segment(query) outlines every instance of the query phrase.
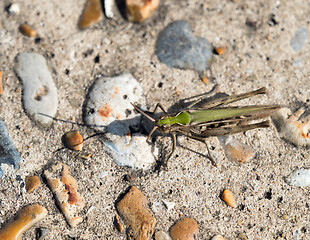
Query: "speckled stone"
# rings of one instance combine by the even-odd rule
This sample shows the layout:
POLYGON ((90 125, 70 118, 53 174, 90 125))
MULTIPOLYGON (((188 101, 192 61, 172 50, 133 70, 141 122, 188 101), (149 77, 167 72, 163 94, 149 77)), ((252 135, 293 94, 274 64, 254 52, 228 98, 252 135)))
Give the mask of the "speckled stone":
POLYGON ((190 218, 183 218, 175 223, 171 228, 170 231, 170 235, 173 240, 193 240, 198 239, 198 232, 199 234, 198 226, 197 222, 194 219, 190 218))
POLYGON ((15 70, 22 82, 23 86, 23 103, 24 107, 28 113, 36 122, 47 126, 51 124, 53 119, 51 117, 54 117, 57 111, 58 105, 58 98, 57 89, 53 81, 51 73, 48 68, 45 58, 41 54, 27 52, 23 52, 16 57, 15 70), (46 115, 50 116, 50 117, 44 116, 46 115))
POLYGON ((210 67, 212 55, 212 48, 209 42, 205 39, 200 37, 196 37, 192 34, 189 23, 185 21, 175 21, 168 25, 160 34, 157 41, 156 46, 156 54, 159 60, 164 63, 171 68, 174 67, 184 69, 192 69, 197 71, 202 74, 210 67))
POLYGON ((128 228, 127 231, 127 235, 128 239, 143 240, 148 240, 153 235, 154 229, 156 223, 156 219, 151 211, 148 207, 148 201, 146 198, 136 187, 132 186, 128 192, 116 205, 117 210, 123 220, 125 224, 128 228))
POLYGON ((8 130, 6 126, 4 121, 0 119, 0 168, 0 178, 4 177, 3 176, 3 172, 1 168, 1 164, 6 164, 11 165, 16 169, 18 168, 21 158, 19 153, 16 148, 9 136, 8 130))
POLYGON ((141 86, 131 74, 123 74, 118 76, 112 77, 101 78, 95 81, 88 94, 87 102, 84 111, 84 119, 85 123, 99 131, 106 132, 107 141, 105 141, 106 149, 117 165, 124 166, 136 169, 149 169, 155 164, 158 151, 155 147, 146 142, 146 136, 139 133, 131 134, 133 128, 138 131, 141 119, 141 115, 135 111, 131 103, 145 105, 145 100, 143 97, 143 92, 141 86))

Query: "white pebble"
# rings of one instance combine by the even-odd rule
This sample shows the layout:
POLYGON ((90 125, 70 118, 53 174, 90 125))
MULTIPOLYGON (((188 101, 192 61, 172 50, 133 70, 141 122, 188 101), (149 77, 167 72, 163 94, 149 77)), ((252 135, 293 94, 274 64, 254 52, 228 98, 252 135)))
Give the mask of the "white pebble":
POLYGON ((290 176, 286 179, 288 184, 291 185, 299 187, 305 187, 310 186, 310 169, 296 169, 296 170, 292 172, 290 176))
POLYGON ((155 240, 171 240, 171 238, 166 232, 162 231, 157 231, 155 234, 155 240))
POLYGON ((176 204, 174 202, 170 202, 168 201, 162 200, 163 203, 167 209, 169 211, 174 208, 176 204))
POLYGON ((107 18, 113 18, 114 16, 113 10, 114 6, 114 0, 104 0, 104 6, 105 14, 107 18))
POLYGON ((108 146, 110 154, 111 154, 116 164, 122 166, 126 166, 135 169, 140 169, 145 170, 149 169, 155 165, 156 159, 158 155, 158 149, 147 143, 146 138, 148 137, 137 134, 130 136, 121 136, 117 138, 113 138, 113 140, 105 143, 108 146))
POLYGON ((19 4, 15 3, 13 3, 9 6, 8 11, 9 13, 13 15, 18 15, 20 13, 20 9, 19 4))

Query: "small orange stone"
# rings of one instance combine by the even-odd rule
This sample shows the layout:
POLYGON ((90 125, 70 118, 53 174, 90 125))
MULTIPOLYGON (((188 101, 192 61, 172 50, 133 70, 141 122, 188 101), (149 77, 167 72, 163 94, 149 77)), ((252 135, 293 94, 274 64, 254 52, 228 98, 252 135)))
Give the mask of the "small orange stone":
POLYGON ((22 34, 29 37, 35 37, 37 33, 36 32, 36 31, 31 28, 30 27, 30 26, 26 24, 23 24, 19 26, 19 29, 22 34))
POLYGON ((83 147, 83 138, 79 132, 80 131, 73 131, 66 133, 64 136, 64 143, 66 147, 72 150, 81 151, 83 147))
POLYGON ((223 46, 219 46, 221 47, 215 48, 215 50, 218 55, 222 55, 226 52, 226 48, 223 46))
POLYGON ((233 195, 231 191, 227 189, 225 189, 221 197, 224 202, 229 206, 233 208, 236 208, 237 206, 237 204, 233 195))
POLYGON ((27 176, 25 180, 25 184, 26 192, 29 193, 36 189, 37 188, 41 185, 40 179, 36 176, 27 176))
POLYGON ((201 78, 201 79, 204 84, 208 84, 209 82, 208 78, 204 76, 201 78))

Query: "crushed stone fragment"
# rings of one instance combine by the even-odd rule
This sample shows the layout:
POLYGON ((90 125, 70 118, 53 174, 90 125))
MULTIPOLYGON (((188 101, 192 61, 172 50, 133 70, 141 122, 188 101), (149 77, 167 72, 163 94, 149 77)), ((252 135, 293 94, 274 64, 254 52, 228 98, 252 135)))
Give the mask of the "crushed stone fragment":
POLYGON ((70 174, 68 166, 57 161, 54 165, 52 165, 49 169, 44 171, 44 176, 46 177, 47 183, 54 195, 56 200, 56 203, 64 215, 70 227, 74 227, 83 221, 83 217, 77 216, 78 212, 84 208, 85 204, 84 198, 77 192, 77 182, 70 174))

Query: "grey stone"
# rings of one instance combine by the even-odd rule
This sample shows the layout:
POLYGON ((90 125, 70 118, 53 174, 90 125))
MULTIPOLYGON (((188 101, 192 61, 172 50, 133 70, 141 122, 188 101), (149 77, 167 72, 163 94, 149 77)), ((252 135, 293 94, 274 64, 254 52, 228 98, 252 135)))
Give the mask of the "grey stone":
POLYGON ((8 130, 6 126, 4 121, 0 119, 0 178, 2 178, 3 174, 3 172, 1 168, 1 164, 4 163, 4 164, 13 165, 15 169, 17 169, 19 165, 19 163, 21 159, 20 155, 17 150, 15 146, 11 140, 9 136, 8 130))
POLYGON ((50 125, 53 119, 50 117, 54 117, 57 111, 58 105, 58 98, 57 89, 53 81, 52 76, 47 66, 45 58, 41 55, 36 53, 23 52, 17 56, 16 61, 15 70, 21 80, 23 84, 23 104, 26 110, 31 117, 37 122, 44 125, 50 125))
POLYGON ((295 51, 300 51, 304 44, 307 39, 307 29, 303 27, 299 27, 294 34, 295 35, 291 38, 290 43, 291 48, 295 51))
POLYGON ((206 39, 199 37, 195 37, 192 33, 189 24, 185 21, 175 21, 168 25, 160 34, 157 41, 156 46, 156 54, 159 60, 164 63, 171 68, 174 67, 184 69, 192 69, 202 73, 210 67, 212 55, 212 48, 210 44, 206 39))

